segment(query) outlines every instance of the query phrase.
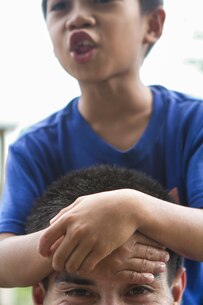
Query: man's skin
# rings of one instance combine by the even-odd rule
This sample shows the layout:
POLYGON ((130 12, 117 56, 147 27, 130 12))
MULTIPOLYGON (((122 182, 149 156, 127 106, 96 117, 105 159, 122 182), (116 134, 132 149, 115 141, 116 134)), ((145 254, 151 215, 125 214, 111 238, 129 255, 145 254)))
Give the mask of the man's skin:
MULTIPOLYGON (((176 305, 180 304, 186 283, 186 274, 183 265, 182 257, 178 255, 169 249, 165 249, 170 255, 162 270, 157 269, 154 273, 154 280, 147 282, 136 276, 132 268, 136 263, 136 270, 143 270, 147 268, 147 260, 143 265, 143 259, 139 260, 141 247, 136 247, 136 241, 144 244, 145 251, 147 244, 151 248, 154 242, 136 231, 123 245, 112 252, 98 263, 92 271, 88 272, 83 272, 67 271, 66 269, 50 272, 48 276, 40 280, 33 288, 34 305, 126 305, 146 304, 151 305, 176 305), (128 278, 119 277, 119 273, 123 273, 127 269, 130 275, 128 278)), ((64 208, 69 208, 74 199, 85 194, 88 189, 88 193, 93 195, 100 184, 99 191, 106 189, 111 185, 111 188, 118 188, 129 183, 132 188, 138 189, 143 188, 150 193, 161 198, 168 198, 167 193, 154 181, 138 172, 105 166, 97 167, 77 171, 63 177, 49 189, 44 195, 36 204, 27 223, 27 232, 31 233, 48 226, 51 218, 64 208)), ((120 234, 126 228, 124 226, 116 234, 120 234)), ((105 210, 105 205, 100 206, 105 210)), ((59 247, 56 243, 53 247, 59 247)), ((150 257, 150 250, 148 254, 150 257)))
POLYGON ((45 288, 41 282, 33 287, 33 301, 34 305, 112 305, 176 305, 181 304, 182 295, 186 284, 186 274, 184 268, 181 267, 177 272, 170 286, 167 277, 167 270, 164 272, 156 276, 155 280, 151 284, 140 285, 130 282, 121 282, 113 280, 105 280, 90 278, 84 278, 77 275, 64 272, 58 273, 54 272, 49 277, 48 287, 45 288))

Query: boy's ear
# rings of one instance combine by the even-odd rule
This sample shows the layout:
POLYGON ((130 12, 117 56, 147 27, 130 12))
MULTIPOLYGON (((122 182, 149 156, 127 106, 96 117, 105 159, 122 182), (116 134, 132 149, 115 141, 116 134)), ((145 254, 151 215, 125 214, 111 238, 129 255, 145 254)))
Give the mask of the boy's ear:
POLYGON ((144 42, 150 44, 154 44, 160 37, 162 35, 164 23, 165 21, 165 12, 163 8, 161 7, 159 7, 147 15, 146 14, 147 22, 147 29, 144 42))
POLYGON ((173 299, 173 305, 180 305, 182 300, 183 293, 185 289, 186 285, 186 274, 185 267, 184 269, 183 267, 179 269, 174 280, 171 286, 171 291, 173 299))
POLYGON ((32 287, 32 289, 33 305, 43 305, 44 303, 44 299, 45 293, 43 285, 40 283, 37 284, 32 287))

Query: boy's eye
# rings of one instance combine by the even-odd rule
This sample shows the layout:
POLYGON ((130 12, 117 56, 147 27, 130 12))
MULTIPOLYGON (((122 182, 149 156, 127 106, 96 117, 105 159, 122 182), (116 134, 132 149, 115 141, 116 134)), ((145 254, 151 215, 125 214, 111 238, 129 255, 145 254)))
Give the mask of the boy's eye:
POLYGON ((111 2, 113 0, 95 0, 95 3, 102 3, 100 4, 111 2))
POLYGON ((52 11, 59 11, 66 10, 69 6, 68 1, 58 1, 58 2, 52 5, 51 8, 52 11))

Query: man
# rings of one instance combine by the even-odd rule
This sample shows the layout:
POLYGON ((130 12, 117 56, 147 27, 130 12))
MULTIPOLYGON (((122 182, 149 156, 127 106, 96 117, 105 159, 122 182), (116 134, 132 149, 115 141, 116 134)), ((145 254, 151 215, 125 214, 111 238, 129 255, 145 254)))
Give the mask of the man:
MULTIPOLYGON (((92 273, 84 274, 69 273, 65 271, 59 272, 53 272, 39 283, 33 287, 33 299, 35 305, 40 305, 44 304, 55 305, 64 304, 82 305, 97 304, 95 305, 145 304, 176 305, 181 303, 182 296, 186 282, 186 275, 183 266, 183 259, 170 250, 170 258, 165 269, 161 272, 156 272, 154 281, 148 284, 141 284, 133 283, 132 279, 128 282, 119 280, 115 277, 115 273, 119 273, 126 260, 134 259, 130 255, 131 249, 134 248, 134 240, 132 236, 125 245, 116 250, 99 263, 92 273)), ((124 188, 129 188, 141 191, 158 198, 169 201, 170 199, 167 194, 158 183, 143 174, 132 170, 107 166, 99 166, 81 170, 70 173, 53 184, 37 202, 27 222, 27 233, 32 233, 43 229, 47 227, 51 218, 64 208, 68 206, 79 197, 100 192, 124 188)), ((140 233, 140 240, 145 239, 140 233)), ((52 251, 59 245, 55 244, 52 251)))

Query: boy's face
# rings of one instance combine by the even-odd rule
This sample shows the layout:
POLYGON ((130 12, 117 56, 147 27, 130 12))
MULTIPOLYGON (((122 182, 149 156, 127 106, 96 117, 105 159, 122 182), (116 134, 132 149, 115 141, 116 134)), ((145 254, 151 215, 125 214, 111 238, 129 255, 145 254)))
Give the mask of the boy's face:
POLYGON ((72 276, 66 272, 62 273, 54 273, 50 276, 48 289, 45 293, 41 287, 41 292, 39 292, 40 287, 33 289, 34 303, 36 305, 94 305, 169 305, 179 305, 181 302, 182 294, 184 286, 184 271, 180 270, 170 288, 168 283, 166 272, 158 276, 152 284, 144 285, 138 285, 131 283, 123 283, 114 281, 94 280, 73 275, 72 276))
POLYGON ((55 54, 58 59, 65 70, 81 82, 85 81, 102 81, 123 74, 138 74, 148 43, 149 15, 142 15, 140 12, 139 0, 47 0, 47 25, 49 33, 53 43, 55 54))

